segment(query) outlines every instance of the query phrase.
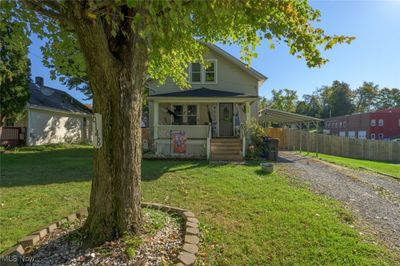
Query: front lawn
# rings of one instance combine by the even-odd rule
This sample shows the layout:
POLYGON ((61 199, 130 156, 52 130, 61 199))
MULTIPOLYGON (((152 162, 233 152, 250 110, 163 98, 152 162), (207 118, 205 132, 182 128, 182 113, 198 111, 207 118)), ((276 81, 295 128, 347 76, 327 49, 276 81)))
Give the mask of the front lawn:
MULTIPOLYGON (((352 168, 364 168, 370 170, 379 172, 394 176, 400 178, 400 163, 386 162, 357 159, 348 158, 318 153, 318 158, 333 163, 341 165, 352 168)), ((317 153, 310 153, 302 152, 303 155, 307 155, 315 157, 317 153)))
MULTIPOLYGON (((274 174, 267 176, 262 175, 257 165, 211 165, 203 161, 143 161, 143 180, 142 184, 144 200, 168 204, 190 209, 197 215, 201 223, 202 239, 200 250, 200 259, 206 265, 259 265, 272 264, 341 265, 345 264, 358 265, 393 265, 400 262, 399 257, 382 246, 375 244, 372 238, 360 235, 358 231, 352 227, 352 216, 336 201, 315 194, 292 179, 274 174)), ((1 250, 13 245, 18 239, 28 233, 88 204, 90 184, 92 149, 87 146, 64 146, 60 148, 23 149, 14 154, 1 154, 1 207, 0 212, 1 250)))

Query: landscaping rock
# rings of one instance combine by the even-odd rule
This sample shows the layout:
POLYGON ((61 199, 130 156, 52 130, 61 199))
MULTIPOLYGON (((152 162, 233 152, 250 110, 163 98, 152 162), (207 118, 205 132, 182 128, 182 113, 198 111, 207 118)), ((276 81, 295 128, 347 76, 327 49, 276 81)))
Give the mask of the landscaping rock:
POLYGON ((198 223, 188 222, 186 222, 186 228, 192 227, 193 228, 198 228, 198 223))
POLYGON ((46 227, 45 229, 43 229, 33 232, 32 235, 39 235, 40 239, 43 239, 47 234, 48 232, 46 227))
POLYGON ((185 265, 193 265, 195 262, 196 256, 192 254, 184 251, 182 252, 181 252, 179 256, 178 255, 178 259, 181 260, 179 261, 185 265))
POLYGON ((198 236, 190 235, 185 235, 184 242, 186 243, 193 244, 197 245, 199 243, 199 239, 198 236))
POLYGON ((55 223, 51 224, 47 227, 47 229, 48 233, 50 233, 54 231, 56 228, 57 230, 57 224, 55 223))
POLYGON ((193 213, 188 211, 187 211, 182 214, 189 218, 190 217, 194 218, 195 217, 193 213))
POLYGON ((39 242, 40 239, 39 235, 29 235, 18 241, 19 244, 22 245, 23 248, 30 247, 34 245, 39 242))
POLYGON ((70 222, 72 222, 76 220, 77 218, 77 217, 76 213, 74 213, 69 215, 65 218, 70 222))
POLYGON ((84 209, 81 209, 77 212, 76 213, 77 218, 82 219, 83 217, 87 217, 88 215, 88 209, 86 208, 82 208, 84 209))
POLYGON ((187 218, 187 222, 195 223, 199 223, 198 219, 192 217, 188 217, 190 218, 187 218))
POLYGON ((192 254, 197 254, 198 252, 198 246, 193 244, 184 244, 183 249, 183 250, 188 252, 192 254))
POLYGON ((186 234, 197 235, 199 234, 199 229, 197 228, 192 227, 188 227, 186 230, 186 234))

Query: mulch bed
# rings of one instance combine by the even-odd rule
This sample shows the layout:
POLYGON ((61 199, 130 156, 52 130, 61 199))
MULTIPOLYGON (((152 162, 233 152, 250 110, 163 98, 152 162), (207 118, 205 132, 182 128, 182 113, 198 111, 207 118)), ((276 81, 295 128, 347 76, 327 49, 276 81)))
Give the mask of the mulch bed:
MULTIPOLYGON (((177 261, 178 256, 183 244, 184 229, 183 231, 181 218, 175 216, 167 215, 165 223, 162 227, 156 230, 150 230, 137 237, 133 237, 133 242, 139 243, 132 249, 132 240, 123 237, 114 241, 107 242, 100 246, 84 250, 81 246, 82 242, 78 229, 83 225, 85 219, 80 220, 70 223, 66 223, 62 226, 46 236, 28 254, 24 254, 30 258, 25 260, 25 265, 126 265, 150 265, 169 265, 177 261)), ((145 213, 143 218, 145 225, 150 222, 152 218, 150 213, 145 213)))

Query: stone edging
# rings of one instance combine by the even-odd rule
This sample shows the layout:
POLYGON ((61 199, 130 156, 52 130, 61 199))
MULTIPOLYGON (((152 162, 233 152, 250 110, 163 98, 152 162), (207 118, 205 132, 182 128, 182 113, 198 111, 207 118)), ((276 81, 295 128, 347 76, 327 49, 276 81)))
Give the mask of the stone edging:
MULTIPOLYGON (((140 205, 144 208, 148 208, 160 210, 169 213, 174 213, 176 214, 185 220, 185 231, 183 247, 178 256, 179 261, 177 265, 184 266, 194 265, 198 251, 199 237, 199 222, 195 217, 193 213, 185 209, 178 208, 160 204, 144 202, 140 205)), ((51 224, 41 229, 34 232, 18 241, 18 244, 7 250, 0 255, 0 265, 18 265, 18 261, 25 253, 25 249, 33 247, 48 234, 52 232, 65 222, 72 222, 78 219, 88 216, 88 210, 84 208, 63 218, 59 221, 51 224)))

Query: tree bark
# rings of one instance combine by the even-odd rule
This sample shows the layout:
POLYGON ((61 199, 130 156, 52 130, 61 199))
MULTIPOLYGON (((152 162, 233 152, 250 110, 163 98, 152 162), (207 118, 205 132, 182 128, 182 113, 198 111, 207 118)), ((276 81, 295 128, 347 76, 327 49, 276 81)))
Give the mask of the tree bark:
POLYGON ((110 44, 101 19, 89 20, 81 14, 78 7, 73 19, 74 26, 81 49, 85 59, 91 88, 93 92, 94 112, 102 114, 103 133, 103 144, 101 148, 94 151, 93 176, 90 199, 89 215, 83 228, 86 237, 84 246, 92 246, 118 237, 125 232, 140 233, 141 217, 140 205, 141 199, 140 183, 141 179, 141 131, 142 95, 147 64, 147 59, 145 45, 135 36, 129 37, 119 51, 111 51, 110 44))

